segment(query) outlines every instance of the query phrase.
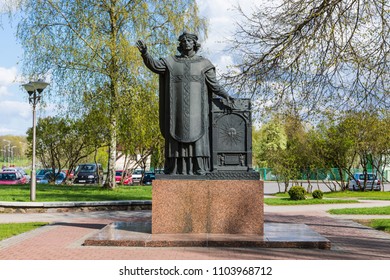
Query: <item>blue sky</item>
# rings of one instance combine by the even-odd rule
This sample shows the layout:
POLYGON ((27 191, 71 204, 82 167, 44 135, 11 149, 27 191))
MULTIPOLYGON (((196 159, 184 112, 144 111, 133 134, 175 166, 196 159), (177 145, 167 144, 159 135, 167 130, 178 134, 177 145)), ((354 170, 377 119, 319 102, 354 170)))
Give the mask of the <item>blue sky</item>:
MULTIPOLYGON (((15 26, 10 26, 7 17, 4 17, 0 29, 0 40, 1 44, 0 59, 0 135, 25 135, 28 128, 32 126, 32 111, 27 98, 27 93, 20 85, 26 82, 20 75, 20 67, 19 63, 22 57, 22 50, 15 37, 16 30, 15 26)), ((233 10, 233 5, 240 4, 246 10, 250 9, 254 0, 197 0, 201 14, 209 19, 209 35, 207 40, 202 42, 202 54, 210 59, 217 68, 217 73, 223 72, 227 66, 232 64, 232 57, 224 52, 226 38, 230 37, 234 29, 234 23, 237 18, 237 11, 233 10)), ((43 108, 37 107, 37 117, 49 115, 50 113, 43 108)))

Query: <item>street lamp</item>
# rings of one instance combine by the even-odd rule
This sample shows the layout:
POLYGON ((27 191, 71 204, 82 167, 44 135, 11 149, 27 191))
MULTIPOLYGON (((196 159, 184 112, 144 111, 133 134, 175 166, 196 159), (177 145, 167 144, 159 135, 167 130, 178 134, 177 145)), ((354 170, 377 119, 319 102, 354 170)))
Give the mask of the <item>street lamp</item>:
POLYGON ((6 157, 5 163, 8 164, 10 153, 11 141, 9 140, 4 139, 2 140, 9 143, 5 145, 4 146, 4 154, 6 157), (8 146, 8 149, 5 148, 8 146))
POLYGON ((11 165, 9 166, 14 165, 15 161, 14 163, 14 151, 12 150, 18 146, 12 146, 11 149, 11 157, 10 161, 11 165))
POLYGON ((3 152, 3 167, 7 166, 6 165, 5 161, 6 163, 6 158, 5 160, 6 156, 6 149, 5 148, 0 150, 3 152))
POLYGON ((36 155, 36 106, 39 102, 41 98, 41 92, 50 84, 40 80, 34 82, 30 82, 22 85, 29 95, 29 102, 32 106, 33 114, 33 128, 32 151, 32 167, 31 176, 30 197, 30 201, 35 201, 36 197, 36 165, 35 161, 36 155))

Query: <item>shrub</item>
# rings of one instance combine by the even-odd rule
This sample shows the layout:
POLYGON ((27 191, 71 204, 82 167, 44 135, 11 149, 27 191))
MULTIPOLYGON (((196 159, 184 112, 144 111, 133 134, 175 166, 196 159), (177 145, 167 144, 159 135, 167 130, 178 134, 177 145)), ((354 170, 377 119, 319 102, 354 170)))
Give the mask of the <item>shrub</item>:
POLYGON ((320 190, 314 190, 312 194, 312 197, 315 199, 322 199, 323 197, 323 192, 320 190))
POLYGON ((299 186, 292 186, 288 192, 290 199, 295 200, 304 200, 306 199, 305 194, 306 196, 306 191, 303 187, 299 186))

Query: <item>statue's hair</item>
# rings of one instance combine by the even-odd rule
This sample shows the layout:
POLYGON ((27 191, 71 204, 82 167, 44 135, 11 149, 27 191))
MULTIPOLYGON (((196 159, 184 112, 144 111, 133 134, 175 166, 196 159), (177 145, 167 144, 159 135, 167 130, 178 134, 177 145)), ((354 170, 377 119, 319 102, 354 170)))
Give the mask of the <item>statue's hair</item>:
MULTIPOLYGON (((185 38, 189 38, 193 40, 194 44, 194 51, 196 52, 200 49, 201 45, 198 41, 197 42, 198 38, 196 34, 192 34, 185 31, 179 36, 178 41, 180 42, 185 38)), ((182 53, 182 49, 179 43, 179 47, 178 45, 177 50, 181 53, 182 53)))

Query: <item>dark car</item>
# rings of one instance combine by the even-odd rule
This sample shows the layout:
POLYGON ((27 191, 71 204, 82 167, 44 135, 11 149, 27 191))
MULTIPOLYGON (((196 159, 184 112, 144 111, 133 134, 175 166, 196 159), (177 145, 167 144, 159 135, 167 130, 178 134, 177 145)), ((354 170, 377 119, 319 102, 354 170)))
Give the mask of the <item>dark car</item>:
POLYGON ((51 172, 52 172, 52 168, 43 168, 45 169, 41 169, 36 172, 36 181, 39 182, 43 179, 46 173, 51 172))
POLYGON ((144 173, 143 181, 142 181, 144 185, 151 185, 153 180, 156 178, 154 172, 148 172, 148 171, 144 173))
POLYGON ((51 172, 47 172, 43 178, 38 181, 37 182, 37 183, 44 184, 54 183, 54 184, 58 185, 62 184, 65 180, 66 178, 66 174, 65 172, 61 172, 55 175, 50 171, 51 172))
POLYGON ((101 183, 103 180, 103 172, 102 167, 100 164, 96 164, 92 163, 93 164, 80 164, 76 169, 74 179, 74 183, 85 184, 94 184, 101 183))

